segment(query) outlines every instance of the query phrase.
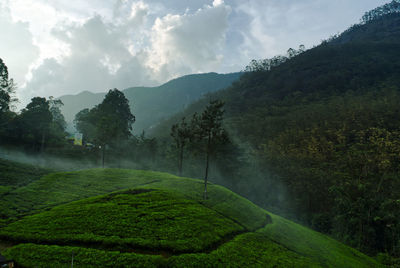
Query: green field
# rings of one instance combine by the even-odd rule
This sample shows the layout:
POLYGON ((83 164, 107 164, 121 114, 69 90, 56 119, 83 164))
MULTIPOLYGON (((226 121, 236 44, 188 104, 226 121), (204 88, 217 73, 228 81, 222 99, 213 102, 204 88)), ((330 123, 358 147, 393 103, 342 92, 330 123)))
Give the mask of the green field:
POLYGON ((17 187, 21 187, 41 178, 44 175, 52 172, 52 170, 43 168, 34 167, 30 165, 0 159, 0 169, 1 173, 0 178, 0 194, 2 193, 1 189, 5 189, 6 188, 11 189, 17 187))
POLYGON ((72 252, 74 252, 74 264, 78 267, 160 267, 213 267, 217 266, 250 267, 380 267, 375 260, 326 236, 272 214, 223 187, 213 184, 209 184, 209 200, 202 200, 202 181, 157 172, 115 169, 94 169, 81 171, 46 174, 42 178, 20 187, 14 187, 2 198, 1 207, 11 214, 3 213, 4 222, 0 232, 2 244, 15 245, 0 252, 25 267, 70 267, 72 252))
POLYGON ((164 250, 172 252, 200 252, 210 247, 226 236, 245 231, 245 228, 219 213, 202 205, 197 202, 166 191, 137 189, 137 190, 120 192, 87 199, 56 207, 49 211, 30 216, 11 224, 0 231, 0 237, 6 237, 15 241, 32 241, 49 244, 82 244, 91 246, 97 245, 119 250, 130 249, 145 249, 153 251, 159 251, 164 250))

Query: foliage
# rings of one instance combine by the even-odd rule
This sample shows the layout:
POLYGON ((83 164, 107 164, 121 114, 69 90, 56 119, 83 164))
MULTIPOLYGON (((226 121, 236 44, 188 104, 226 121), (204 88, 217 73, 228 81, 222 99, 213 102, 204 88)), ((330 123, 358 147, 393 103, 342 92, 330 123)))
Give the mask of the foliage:
POLYGON ((362 22, 365 23, 375 20, 389 14, 398 13, 400 12, 400 1, 398 0, 392 0, 392 2, 383 5, 365 13, 362 18, 362 22))
POLYGON ((38 144, 40 143, 40 149, 43 153, 46 137, 50 131, 50 127, 53 119, 52 114, 50 110, 50 105, 46 98, 34 97, 28 105, 21 111, 20 120, 23 127, 23 139, 28 141, 29 143, 38 144))
POLYGON ((119 146, 124 141, 128 140, 132 135, 132 125, 135 121, 135 118, 130 111, 129 102, 121 91, 114 89, 109 91, 101 103, 90 110, 86 109, 81 110, 75 117, 74 123, 78 131, 82 132, 84 136, 84 140, 87 142, 91 142, 102 147, 102 162, 104 166, 106 146, 111 146, 115 148, 119 146))
POLYGON ((51 97, 49 99, 38 97, 34 97, 28 105, 18 114, 9 112, 3 130, 0 134, 4 138, 0 141, 2 145, 7 145, 24 146, 27 151, 39 151, 43 153, 47 147, 55 147, 60 146, 66 143, 65 136, 66 136, 65 127, 66 126, 64 118, 60 111, 60 107, 63 105, 61 101, 55 100, 51 97))
POLYGON ((10 110, 10 105, 11 107, 12 103, 17 101, 18 100, 11 95, 14 93, 15 87, 12 79, 9 78, 8 68, 7 67, 1 58, 0 59, 0 115, 10 110))
POLYGON ((305 52, 305 47, 304 45, 300 45, 298 50, 291 48, 288 49, 287 54, 283 56, 283 55, 274 56, 273 58, 269 59, 255 60, 254 58, 250 63, 250 64, 245 67, 244 71, 247 72, 257 72, 268 71, 275 67, 276 67, 284 63, 288 60, 297 56, 305 52))
POLYGON ((55 99, 51 96, 50 96, 48 101, 49 103, 49 110, 52 116, 52 122, 50 127, 51 129, 51 133, 56 133, 53 135, 58 136, 65 136, 66 122, 64 117, 62 113, 61 112, 61 108, 63 104, 61 100, 55 99))
POLYGON ((92 110, 86 109, 82 110, 76 115, 74 120, 76 128, 85 135, 85 139, 91 142, 95 142, 102 145, 108 144, 112 144, 112 140, 120 141, 129 138, 131 135, 132 125, 135 121, 135 117, 131 113, 128 101, 122 92, 114 88, 107 93, 102 103, 96 106, 92 110))

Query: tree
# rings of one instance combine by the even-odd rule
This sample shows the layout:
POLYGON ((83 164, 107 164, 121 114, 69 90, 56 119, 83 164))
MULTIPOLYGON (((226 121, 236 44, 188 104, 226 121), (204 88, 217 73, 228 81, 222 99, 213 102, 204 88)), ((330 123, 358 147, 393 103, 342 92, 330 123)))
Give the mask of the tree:
POLYGON ((129 102, 126 98, 122 92, 117 89, 113 89, 108 92, 105 97, 102 103, 95 107, 98 119, 102 118, 111 125, 102 131, 106 131, 106 138, 112 138, 112 136, 115 140, 122 139, 128 139, 131 135, 132 125, 135 121, 135 116, 132 115, 129 105, 129 102))
POLYGON ((191 139, 193 135, 192 136, 192 131, 191 126, 186 123, 185 118, 186 117, 183 117, 180 123, 174 124, 171 128, 171 135, 175 142, 175 145, 178 151, 178 168, 179 176, 182 176, 182 172, 183 160, 184 150, 187 144, 191 139))
POLYGON ((206 160, 204 182, 204 193, 203 198, 206 199, 208 198, 207 193, 207 186, 209 170, 209 165, 211 156, 214 155, 220 146, 226 144, 228 141, 228 137, 226 132, 222 126, 222 123, 224 111, 223 109, 224 103, 219 100, 214 100, 209 103, 201 115, 195 114, 192 119, 192 129, 195 140, 197 140, 202 148, 205 154, 206 160))
POLYGON ((75 127, 79 132, 83 134, 83 139, 86 143, 86 141, 92 141, 93 143, 95 136, 95 132, 94 123, 95 119, 93 115, 94 115, 94 113, 90 113, 90 109, 86 108, 78 112, 75 116, 74 123, 75 127))
POLYGON ((45 144, 46 136, 48 134, 53 118, 52 114, 51 114, 49 101, 46 100, 46 98, 34 97, 28 105, 21 112, 20 118, 24 127, 25 138, 32 143, 37 144, 40 139, 40 151, 43 152, 45 144))
POLYGON ((51 95, 48 100, 49 104, 49 110, 52 116, 52 122, 50 126, 50 133, 53 139, 59 140, 64 138, 66 135, 65 129, 66 127, 66 122, 64 117, 60 109, 60 107, 64 105, 61 100, 57 99, 54 99, 51 95))
POLYGON ((0 59, 0 113, 4 113, 10 110, 10 107, 11 103, 17 101, 17 99, 12 97, 13 92, 14 94, 15 87, 13 81, 13 79, 9 79, 8 69, 1 58, 0 59))
POLYGON ((10 110, 12 103, 18 101, 13 95, 15 88, 13 81, 13 79, 9 79, 8 72, 8 68, 0 57, 0 135, 3 141, 5 136, 9 136, 10 124, 17 115, 10 110))
POLYGON ((79 112, 75 117, 74 123, 78 130, 87 136, 85 138, 101 146, 102 148, 102 165, 104 168, 105 154, 106 146, 116 146, 122 141, 131 137, 132 124, 135 122, 135 118, 130 111, 129 102, 121 91, 114 89, 107 93, 102 103, 96 106, 92 110, 86 109, 79 112))

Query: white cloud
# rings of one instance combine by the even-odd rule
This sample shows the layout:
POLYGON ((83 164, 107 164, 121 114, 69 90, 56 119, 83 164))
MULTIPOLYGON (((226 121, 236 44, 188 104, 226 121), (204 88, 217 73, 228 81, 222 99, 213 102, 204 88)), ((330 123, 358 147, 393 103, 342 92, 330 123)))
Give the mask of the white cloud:
POLYGON ((144 23, 149 11, 149 7, 144 2, 140 1, 138 2, 136 2, 132 3, 131 9, 131 13, 129 19, 136 25, 141 25, 144 23))
POLYGON ((224 0, 214 0, 212 5, 215 7, 216 6, 218 6, 224 4, 224 0))
POLYGON ((169 14, 161 18, 157 18, 152 28, 151 41, 150 58, 148 64, 155 72, 165 76, 175 76, 184 74, 190 72, 206 72, 212 70, 217 70, 223 58, 222 51, 225 40, 225 34, 228 27, 228 16, 230 12, 230 7, 226 5, 221 1, 216 1, 220 3, 212 6, 205 6, 192 14, 188 13, 181 15, 175 15, 169 14))
POLYGON ((17 84, 21 85, 25 82, 25 78, 33 61, 37 59, 39 55, 39 48, 33 44, 33 38, 31 33, 29 30, 29 24, 21 22, 14 22, 10 16, 10 12, 5 6, 0 6, 0 27, 1 31, 0 56, 3 59, 9 70, 9 76, 14 79, 17 84))
POLYGON ((126 35, 113 25, 105 23, 101 16, 97 15, 86 21, 83 25, 75 25, 53 30, 53 36, 59 40, 68 44, 71 53, 60 60, 51 59, 47 59, 37 68, 33 70, 32 80, 22 90, 25 96, 31 97, 35 95, 49 96, 50 95, 57 96, 69 93, 76 93, 83 90, 102 91, 118 86, 128 87, 134 82, 142 82, 141 77, 135 77, 137 81, 119 81, 119 77, 126 76, 127 69, 133 64, 132 69, 137 71, 138 67, 138 63, 132 60, 132 56, 125 44, 126 35))
POLYGON ((83 90, 102 91, 115 87, 124 88, 131 86, 150 85, 159 84, 177 76, 192 73, 216 70, 222 61, 222 51, 224 44, 230 8, 221 1, 213 6, 207 5, 191 14, 187 12, 182 15, 169 14, 153 20, 151 29, 144 28, 151 12, 148 5, 141 1, 136 2, 122 1, 114 8, 113 16, 119 16, 115 22, 96 14, 83 23, 58 23, 51 29, 51 37, 67 47, 69 52, 58 58, 53 57, 46 59, 32 71, 32 80, 28 82, 26 87, 21 89, 26 99, 37 95, 46 96, 58 96, 64 94, 77 93, 83 90), (129 17, 123 12, 123 7, 130 7, 129 17))

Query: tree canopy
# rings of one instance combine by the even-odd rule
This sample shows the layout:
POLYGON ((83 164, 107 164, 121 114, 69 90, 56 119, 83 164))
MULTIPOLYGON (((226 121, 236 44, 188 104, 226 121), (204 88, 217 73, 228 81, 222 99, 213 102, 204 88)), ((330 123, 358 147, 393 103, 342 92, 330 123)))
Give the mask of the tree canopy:
POLYGON ((131 112, 128 101, 122 92, 117 89, 109 90, 104 99, 100 104, 91 109, 84 109, 76 114, 74 122, 77 129, 84 134, 84 138, 90 141, 105 145, 113 143, 112 141, 117 141, 129 138, 131 135, 132 125, 135 121, 135 117, 131 112))
POLYGON ((1 58, 0 59, 0 112, 3 113, 7 111, 9 111, 11 103, 16 101, 16 98, 13 98, 14 86, 13 79, 9 79, 8 69, 7 67, 1 58))

